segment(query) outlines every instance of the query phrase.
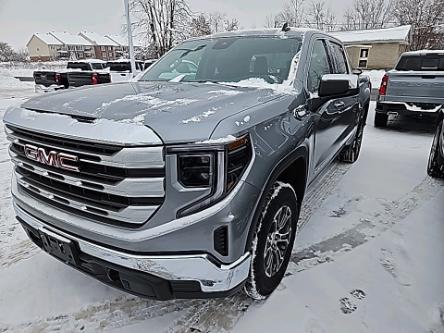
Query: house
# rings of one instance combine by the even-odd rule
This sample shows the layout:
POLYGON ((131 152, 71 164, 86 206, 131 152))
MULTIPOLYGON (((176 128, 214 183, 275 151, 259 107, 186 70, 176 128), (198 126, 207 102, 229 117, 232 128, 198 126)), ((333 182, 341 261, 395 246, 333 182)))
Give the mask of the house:
POLYGON ((91 58, 95 58, 95 53, 94 44, 83 37, 79 35, 73 34, 66 32, 49 32, 47 33, 35 33, 27 44, 27 46, 31 61, 40 61, 61 60, 65 59, 76 60, 91 58))
MULTIPOLYGON (((118 58, 128 58, 129 56, 129 51, 128 40, 127 38, 120 35, 108 35, 104 36, 112 40, 120 46, 116 49, 116 54, 118 58)), ((139 41, 134 41, 134 48, 136 55, 136 59, 137 57, 137 53, 139 53, 142 49, 142 43, 138 42, 139 41)))
POLYGON ((392 69, 396 64, 400 55, 408 49, 410 39, 411 27, 410 25, 382 29, 335 32, 331 32, 332 35, 342 41, 346 47, 350 62, 353 68, 368 69, 392 69))
POLYGON ((59 40, 49 33, 35 33, 27 44, 27 46, 31 61, 47 61, 59 59, 59 52, 63 47, 63 43, 59 40))
POLYGON ((121 46, 111 38, 92 32, 83 31, 79 35, 84 38, 90 42, 94 45, 96 58, 107 61, 108 60, 114 60, 120 57, 120 52, 121 46))

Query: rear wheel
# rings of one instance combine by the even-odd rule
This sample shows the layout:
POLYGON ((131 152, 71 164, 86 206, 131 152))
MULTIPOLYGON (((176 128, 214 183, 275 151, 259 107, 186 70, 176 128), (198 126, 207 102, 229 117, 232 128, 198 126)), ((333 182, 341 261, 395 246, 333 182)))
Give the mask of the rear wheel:
POLYGON ((376 112, 375 115, 375 127, 377 127, 382 128, 387 127, 388 121, 388 115, 384 113, 380 113, 376 112))
POLYGON ((290 259, 296 232, 299 215, 298 203, 296 194, 291 185, 280 182, 276 182, 268 194, 260 215, 256 232, 251 251, 253 259, 250 269, 250 274, 245 286, 245 292, 252 298, 258 300, 264 299, 272 293, 280 283, 285 273, 290 259))
POLYGON ((437 126, 437 131, 434 138, 430 154, 427 171, 428 171, 429 176, 436 178, 444 178, 444 164, 443 160, 439 161, 439 138, 441 133, 440 132, 442 126, 440 123, 438 127, 437 126))
POLYGON ((362 145, 363 136, 364 134, 364 130, 366 123, 368 109, 367 105, 362 112, 359 122, 357 126, 357 130, 353 141, 350 145, 346 146, 342 151, 339 156, 339 160, 346 163, 352 163, 356 162, 359 157, 362 145))

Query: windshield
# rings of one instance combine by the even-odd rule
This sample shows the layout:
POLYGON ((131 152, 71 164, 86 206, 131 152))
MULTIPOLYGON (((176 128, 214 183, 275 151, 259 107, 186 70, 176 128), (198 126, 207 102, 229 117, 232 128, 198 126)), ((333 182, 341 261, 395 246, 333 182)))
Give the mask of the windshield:
POLYGON ((405 55, 400 58, 399 62, 396 67, 397 70, 404 71, 444 71, 444 55, 431 54, 429 55, 405 55))
POLYGON ((131 72, 131 66, 130 62, 108 62, 108 64, 107 64, 110 69, 110 71, 117 72, 131 72))
POLYGON ((78 69, 86 71, 89 71, 91 69, 88 63, 77 63, 69 62, 67 66, 68 69, 78 69))
POLYGON ((269 83, 283 83, 288 77, 292 60, 299 51, 301 44, 301 38, 257 37, 234 37, 203 40, 198 40, 186 42, 175 48, 150 67, 148 71, 142 76, 141 81, 205 82, 238 82, 250 79, 262 79, 269 83))

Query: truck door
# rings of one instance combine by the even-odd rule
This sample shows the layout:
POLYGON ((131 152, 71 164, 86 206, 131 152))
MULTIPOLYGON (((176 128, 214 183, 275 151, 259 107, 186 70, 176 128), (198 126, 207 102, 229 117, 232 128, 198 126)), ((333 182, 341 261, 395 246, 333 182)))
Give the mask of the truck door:
POLYGON ((310 61, 307 74, 307 81, 306 86, 309 95, 308 100, 309 109, 315 117, 314 151, 312 153, 312 174, 315 178, 332 159, 337 152, 340 139, 344 130, 345 125, 343 117, 346 106, 343 98, 333 98, 327 99, 318 97, 319 86, 323 75, 333 74, 334 65, 327 50, 327 42, 323 39, 314 39, 311 52, 309 57, 310 61))

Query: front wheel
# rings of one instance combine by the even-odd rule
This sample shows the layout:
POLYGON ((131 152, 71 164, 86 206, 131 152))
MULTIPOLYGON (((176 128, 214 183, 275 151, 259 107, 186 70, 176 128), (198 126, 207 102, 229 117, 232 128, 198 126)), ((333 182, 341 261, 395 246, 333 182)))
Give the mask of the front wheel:
POLYGON ((292 186, 288 184, 280 182, 276 182, 268 194, 260 214, 258 224, 251 251, 252 255, 252 263, 250 269, 250 274, 245 286, 245 292, 252 298, 258 300, 266 299, 277 287, 280 283, 286 271, 290 259, 296 232, 299 215, 298 203, 296 194, 292 186))

